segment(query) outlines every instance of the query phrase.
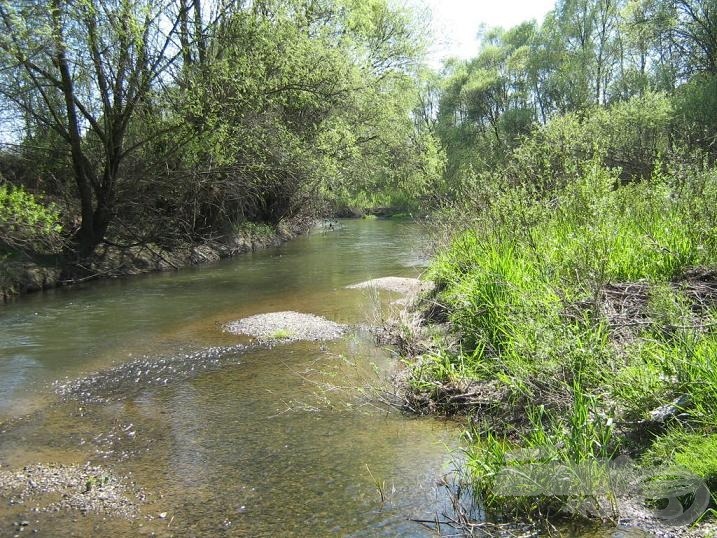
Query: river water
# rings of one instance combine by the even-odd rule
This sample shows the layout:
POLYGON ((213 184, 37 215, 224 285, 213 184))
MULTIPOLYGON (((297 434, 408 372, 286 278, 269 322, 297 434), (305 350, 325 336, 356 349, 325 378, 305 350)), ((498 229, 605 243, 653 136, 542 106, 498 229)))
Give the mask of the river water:
POLYGON ((29 295, 0 309, 0 465, 7 470, 34 464, 97 464, 128 478, 148 495, 138 518, 130 520, 92 512, 32 512, 33 505, 0 505, 0 536, 15 534, 15 521, 26 520, 44 536, 128 535, 222 536, 425 535, 426 531, 411 519, 433 519, 446 500, 435 481, 450 470, 457 437, 456 426, 432 419, 413 419, 378 404, 374 392, 396 367, 396 359, 358 328, 339 341, 226 350, 247 340, 221 332, 224 323, 258 313, 287 310, 310 313, 352 325, 377 323, 397 296, 344 288, 353 283, 384 276, 417 276, 421 273, 420 230, 413 224, 368 220, 343 222, 334 230, 320 229, 281 246, 211 265, 29 295), (96 372, 79 390, 60 396, 57 389, 96 372))

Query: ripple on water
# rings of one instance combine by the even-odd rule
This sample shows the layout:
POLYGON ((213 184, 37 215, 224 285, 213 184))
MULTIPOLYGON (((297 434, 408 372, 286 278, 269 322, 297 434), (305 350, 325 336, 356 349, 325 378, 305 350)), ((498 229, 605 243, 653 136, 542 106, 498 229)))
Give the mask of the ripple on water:
POLYGON ((235 346, 212 347, 164 358, 145 357, 87 376, 73 380, 56 381, 54 385, 56 393, 66 399, 75 399, 88 403, 98 403, 110 400, 131 398, 149 386, 161 386, 192 378, 202 372, 220 368, 224 365, 237 363, 241 354, 258 346, 233 345, 235 346))

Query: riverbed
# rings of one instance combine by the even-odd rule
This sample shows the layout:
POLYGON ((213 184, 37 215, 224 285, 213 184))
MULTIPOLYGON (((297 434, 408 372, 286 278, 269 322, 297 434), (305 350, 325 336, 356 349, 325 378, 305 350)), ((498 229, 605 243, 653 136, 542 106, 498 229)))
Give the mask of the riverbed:
POLYGON ((47 536, 127 535, 224 536, 425 535, 429 533, 413 519, 433 519, 447 500, 437 481, 452 469, 458 434, 457 426, 430 418, 414 419, 381 404, 380 392, 398 363, 389 350, 376 346, 367 327, 383 320, 400 294, 346 286, 385 276, 416 277, 424 270, 420 228, 414 224, 379 220, 342 221, 280 246, 211 265, 49 291, 24 297, 0 310, 0 471, 13 472, 38 464, 85 470, 84 495, 89 496, 117 484, 134 507, 131 518, 92 506, 69 507, 58 490, 25 499, 5 493, 0 499, 0 536, 36 531, 47 536), (258 343, 223 330, 229 322, 279 310, 317 315, 350 328, 335 341, 258 343))

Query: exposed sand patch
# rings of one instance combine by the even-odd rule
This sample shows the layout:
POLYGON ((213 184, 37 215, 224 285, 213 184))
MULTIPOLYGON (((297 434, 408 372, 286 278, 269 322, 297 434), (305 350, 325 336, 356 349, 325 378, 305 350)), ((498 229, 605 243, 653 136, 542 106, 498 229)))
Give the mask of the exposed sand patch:
POLYGON ((359 283, 347 286, 347 289, 369 289, 373 288, 386 290, 404 294, 414 294, 431 290, 435 285, 429 281, 421 281, 420 279, 399 277, 384 277, 366 281, 359 283))
POLYGON ((227 332, 252 336, 260 341, 281 342, 304 341, 321 341, 339 338, 346 332, 347 327, 315 315, 288 311, 256 315, 226 324, 224 328, 227 332))

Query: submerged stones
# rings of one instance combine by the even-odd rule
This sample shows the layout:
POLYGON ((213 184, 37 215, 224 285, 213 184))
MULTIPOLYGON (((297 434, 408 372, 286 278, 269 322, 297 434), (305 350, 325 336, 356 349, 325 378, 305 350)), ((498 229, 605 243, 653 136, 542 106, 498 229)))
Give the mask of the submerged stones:
MULTIPOLYGON (((191 378, 202 372, 219 369, 228 364, 237 364, 242 354, 253 349, 269 346, 279 343, 289 343, 299 341, 319 342, 337 339, 345 335, 352 327, 334 322, 317 315, 292 311, 283 311, 255 315, 224 324, 222 328, 225 332, 252 337, 257 341, 250 345, 219 346, 181 352, 171 357, 155 357, 147 356, 115 367, 73 380, 68 379, 56 381, 54 385, 56 393, 64 399, 72 399, 87 403, 101 403, 114 400, 124 400, 152 386, 163 386, 191 378)), ((416 279, 390 276, 362 282, 348 287, 354 289, 383 289, 404 294, 408 299, 431 288, 434 284, 416 279)))
POLYGON ((127 399, 150 386, 162 386, 192 378, 203 372, 217 369, 229 363, 238 363, 242 354, 253 347, 241 345, 212 347, 196 351, 185 352, 169 357, 145 357, 84 377, 72 380, 56 381, 54 387, 57 394, 66 399, 75 399, 87 403, 100 403, 112 400, 127 399))
POLYGON ((347 332, 347 326, 331 321, 319 316, 291 311, 283 311, 256 315, 226 324, 224 330, 233 334, 241 334, 253 337, 262 342, 322 341, 337 339, 347 332))

